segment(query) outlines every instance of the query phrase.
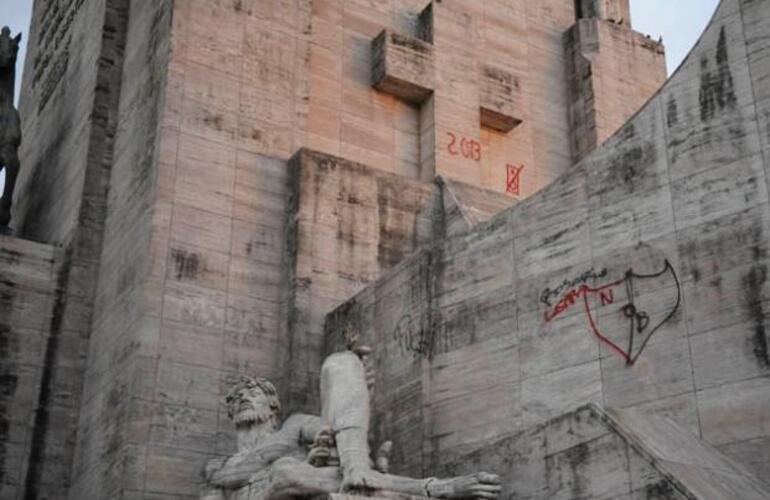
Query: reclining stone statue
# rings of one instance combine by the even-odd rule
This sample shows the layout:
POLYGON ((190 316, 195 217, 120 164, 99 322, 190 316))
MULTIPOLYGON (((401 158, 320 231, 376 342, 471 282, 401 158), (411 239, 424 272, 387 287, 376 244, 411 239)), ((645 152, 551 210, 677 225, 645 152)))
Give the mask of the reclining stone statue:
POLYGON ((11 218, 11 208, 13 193, 19 169, 18 149, 21 142, 21 129, 19 116, 13 104, 15 80, 15 69, 21 34, 11 38, 11 30, 7 27, 3 27, 0 31, 0 172, 4 169, 6 174, 4 190, 0 199, 0 234, 9 232, 7 227, 11 218))
POLYGON ((368 442, 369 396, 364 365, 357 354, 347 351, 334 354, 326 359, 321 372, 321 416, 294 414, 281 425, 280 418, 281 405, 274 385, 266 379, 245 377, 231 389, 226 399, 228 414, 234 422, 237 434, 237 453, 229 457, 210 461, 204 471, 206 482, 200 498, 204 500, 272 500, 314 496, 341 492, 373 495, 386 492, 437 498, 466 498, 482 500, 494 500, 502 490, 498 475, 481 472, 472 475, 445 479, 416 479, 388 474, 386 456, 388 444, 383 447, 378 460, 379 471, 371 459, 368 442))

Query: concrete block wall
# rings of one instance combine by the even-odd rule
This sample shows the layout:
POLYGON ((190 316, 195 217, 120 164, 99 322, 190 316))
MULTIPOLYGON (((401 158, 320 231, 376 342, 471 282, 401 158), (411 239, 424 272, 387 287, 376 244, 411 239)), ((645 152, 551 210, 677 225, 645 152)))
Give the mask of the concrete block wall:
POLYGON ((565 118, 568 109, 566 67, 562 36, 575 21, 574 3, 566 0, 477 2, 456 0, 433 3, 429 14, 421 16, 429 2, 422 0, 397 0, 378 4, 377 9, 360 0, 327 0, 313 2, 310 43, 310 97, 307 148, 361 162, 372 167, 429 182, 435 174, 502 193, 507 192, 508 168, 524 165, 518 197, 523 198, 539 190, 568 169, 571 164, 569 133, 565 118), (417 105, 386 92, 372 90, 373 76, 372 42, 386 29, 422 42, 426 17, 430 18, 434 76, 433 97, 417 105), (520 85, 523 123, 507 134, 481 125, 480 97, 483 68, 491 65, 509 70, 520 85), (463 144, 470 144, 468 154, 463 155, 463 144), (478 154, 471 153, 478 143, 478 154))
MULTIPOLYGON (((770 1, 724 0, 693 52, 651 102, 607 142, 547 188, 468 234, 456 236, 406 261, 328 318, 327 328, 329 352, 340 347, 341 326, 355 323, 375 350, 378 375, 385 387, 410 387, 408 414, 398 414, 414 427, 393 432, 397 448, 413 449, 412 436, 424 437, 423 458, 409 457, 409 466, 429 474, 453 455, 462 456, 497 436, 530 427, 587 402, 667 416, 764 478, 770 473, 767 457, 769 392, 765 311, 769 208, 767 194, 767 38, 760 36, 770 12, 770 1), (409 284, 417 276, 428 276, 424 294, 397 293, 393 283, 409 284)), ((395 431, 395 416, 383 405, 374 404, 383 429, 395 431)))
POLYGON ((0 360, 0 379, 2 386, 0 393, 0 497, 4 500, 15 500, 23 494, 39 400, 40 392, 45 383, 46 363, 50 361, 47 355, 51 350, 50 346, 60 340, 51 336, 52 325, 61 320, 59 316, 62 296, 57 287, 59 283, 59 267, 62 255, 52 246, 22 240, 8 236, 0 236, 0 360))
MULTIPOLYGON (((141 439, 142 397, 152 371, 152 356, 157 350, 157 326, 151 314, 156 306, 156 297, 147 279, 153 264, 150 248, 150 233, 164 213, 153 201, 158 188, 157 165, 160 154, 160 118, 164 109, 164 88, 170 41, 172 2, 156 2, 150 7, 140 0, 113 4, 121 11, 123 46, 120 59, 116 61, 120 91, 114 106, 114 122, 118 124, 111 139, 109 194, 105 201, 103 238, 100 248, 98 273, 94 278, 94 306, 86 345, 82 354, 85 366, 76 423, 75 454, 69 465, 71 477, 67 490, 68 498, 107 498, 126 494, 129 489, 142 482, 146 448, 137 444, 141 439)), ((56 495, 61 496, 62 483, 52 483, 58 490, 56 495)))
MULTIPOLYGON (((51 410, 37 428, 37 465, 27 477, 37 497, 55 496, 71 486, 71 498, 158 495, 195 496, 200 467, 209 457, 233 451, 233 435, 219 401, 229 382, 242 373, 268 375, 289 389, 285 306, 295 290, 281 269, 296 264, 287 252, 286 210, 291 206, 289 157, 305 146, 399 176, 396 187, 418 178, 430 182, 434 174, 524 199, 567 170, 571 164, 566 114, 568 99, 562 33, 575 22, 573 2, 567 0, 478 2, 447 0, 431 9, 432 37, 439 62, 436 95, 420 109, 372 88, 371 41, 386 27, 410 36, 424 36, 426 0, 393 0, 373 6, 365 0, 164 0, 146 8, 133 0, 37 0, 21 109, 26 138, 15 223, 24 237, 62 244, 69 251, 62 333, 75 347, 57 352, 45 407, 51 410), (521 105, 523 123, 507 134, 481 126, 479 87, 464 69, 480 69, 501 63, 520 86, 521 94, 510 106, 521 105), (449 141, 473 145, 481 159, 465 158, 449 141), (436 163, 429 176, 420 172, 424 161, 436 163)), ((313 297, 299 330, 319 334, 322 316, 425 240, 413 224, 402 220, 396 192, 387 191, 386 218, 398 212, 383 230, 394 244, 361 249, 355 280, 343 275, 349 262, 325 262, 328 280, 306 297, 313 297)), ((291 396, 313 402, 314 381, 295 376, 291 396)), ((412 186, 421 200, 437 188, 426 181, 412 186)), ((314 235, 324 229, 321 223, 298 234, 314 235)), ((381 184, 391 176, 371 173, 381 184)), ((316 349, 320 341, 297 340, 316 349)), ((321 264, 312 253, 307 263, 321 264)))
POLYGON ((25 479, 26 497, 55 496, 70 484, 70 475, 83 379, 84 357, 89 337, 102 242, 108 185, 117 123, 117 105, 120 92, 126 12, 125 2, 118 0, 86 2, 77 0, 55 2, 40 0, 34 3, 32 29, 20 105, 24 138, 20 152, 22 168, 17 189, 12 225, 20 237, 59 245, 64 248, 61 287, 64 298, 51 336, 58 339, 47 351, 45 386, 40 392, 39 410, 34 423, 29 466, 25 479))
POLYGON ((442 220, 441 191, 432 183, 419 182, 333 156, 302 149, 290 161, 291 176, 290 189, 292 201, 288 219, 288 242, 285 250, 286 282, 288 282, 284 339, 281 354, 286 360, 287 389, 284 397, 288 399, 287 410, 306 412, 319 411, 319 367, 323 360, 323 328, 325 315, 417 249, 430 243, 442 220))
POLYGON ((579 161, 616 132, 662 85, 667 76, 664 47, 661 43, 631 29, 629 24, 621 24, 598 18, 580 19, 564 36, 567 57, 570 105, 569 110, 571 146, 574 162, 579 161))
POLYGON ((307 90, 306 51, 307 2, 188 1, 160 2, 151 9, 132 4, 121 104, 122 134, 118 135, 97 304, 79 425, 75 478, 69 498, 149 498, 154 497, 197 498, 201 468, 209 458, 232 452, 235 440, 221 400, 230 383, 244 372, 283 379, 280 336, 281 271, 287 191, 287 157, 302 144, 307 90))

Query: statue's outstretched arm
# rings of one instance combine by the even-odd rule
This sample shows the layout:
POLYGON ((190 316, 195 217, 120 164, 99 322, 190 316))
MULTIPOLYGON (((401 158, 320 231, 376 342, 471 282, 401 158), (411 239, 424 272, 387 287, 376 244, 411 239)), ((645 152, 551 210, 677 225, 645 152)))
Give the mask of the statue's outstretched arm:
POLYGON ((248 484, 253 480, 254 476, 260 473, 267 473, 268 466, 263 455, 255 450, 247 453, 239 453, 228 458, 223 462, 221 467, 214 469, 207 473, 208 484, 226 490, 232 490, 240 488, 248 484))

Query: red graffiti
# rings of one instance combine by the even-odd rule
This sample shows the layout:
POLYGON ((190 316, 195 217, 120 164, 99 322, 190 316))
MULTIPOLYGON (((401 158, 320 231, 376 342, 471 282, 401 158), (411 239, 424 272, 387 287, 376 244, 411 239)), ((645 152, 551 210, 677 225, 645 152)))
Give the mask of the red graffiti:
POLYGON ((588 298, 590 294, 599 294, 602 306, 604 306, 614 303, 614 293, 613 288, 624 284, 626 280, 625 278, 597 288, 590 287, 584 284, 576 289, 571 290, 555 305, 551 311, 545 311, 545 321, 549 322, 567 310, 573 305, 577 303, 579 299, 583 298, 584 311, 588 318, 589 324, 594 335, 623 357, 627 362, 631 362, 630 355, 611 340, 601 333, 593 318, 589 305, 588 298))
MULTIPOLYGON (((576 304, 582 299, 583 307, 591 332, 611 349, 623 357, 628 365, 633 365, 642 353, 652 337, 663 325, 674 317, 681 304, 681 284, 670 262, 666 259, 664 268, 659 272, 652 274, 638 274, 628 269, 624 278, 599 287, 593 287, 583 284, 578 287, 570 289, 553 307, 549 307, 544 314, 546 323, 550 322, 576 304), (601 308, 616 304, 616 287, 624 286, 626 298, 624 303, 616 311, 627 320, 628 334, 628 344, 625 350, 603 333, 597 324, 589 300, 590 296, 598 297, 601 308), (676 298, 665 315, 652 313, 636 301, 635 287, 639 284, 651 279, 667 278, 675 286, 676 298)), ((550 295, 545 295, 546 299, 541 301, 550 304, 550 295)), ((616 336, 620 333, 615 331, 616 336)))
POLYGON ((601 305, 604 306, 610 305, 614 303, 614 294, 612 289, 608 289, 608 290, 601 292, 600 291, 600 295, 601 305))
POLYGON ((550 311, 546 310, 545 315, 545 322, 549 322, 567 310, 581 298, 585 298, 590 293, 599 293, 602 300, 602 305, 613 304, 614 298, 612 288, 624 283, 625 280, 623 279, 604 286, 599 288, 592 288, 585 284, 575 289, 570 290, 550 311), (605 303, 605 297, 608 299, 612 298, 612 301, 605 303))
POLYGON ((525 167, 525 165, 516 166, 509 164, 506 167, 507 171, 506 192, 511 195, 518 196, 520 195, 521 179, 521 173, 525 167))
POLYGON ((481 161, 482 155, 482 147, 480 142, 474 139, 470 139, 463 137, 460 138, 459 143, 456 135, 451 132, 447 132, 450 138, 450 141, 447 147, 448 152, 453 156, 461 155, 465 158, 470 159, 477 162, 481 161))

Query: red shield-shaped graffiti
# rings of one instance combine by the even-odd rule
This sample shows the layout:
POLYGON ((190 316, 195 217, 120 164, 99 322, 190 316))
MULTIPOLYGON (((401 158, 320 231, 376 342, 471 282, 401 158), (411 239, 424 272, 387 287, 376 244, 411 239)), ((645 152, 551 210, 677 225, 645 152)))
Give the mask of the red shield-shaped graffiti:
POLYGON ((573 307, 580 307, 584 312, 588 330, 592 334, 612 351, 625 359, 628 364, 635 364, 653 337, 661 331, 675 316, 681 305, 681 287, 677 276, 670 262, 666 260, 661 270, 653 274, 636 273, 632 269, 626 272, 623 278, 606 284, 582 285, 565 293, 558 302, 545 313, 546 323, 573 307))

